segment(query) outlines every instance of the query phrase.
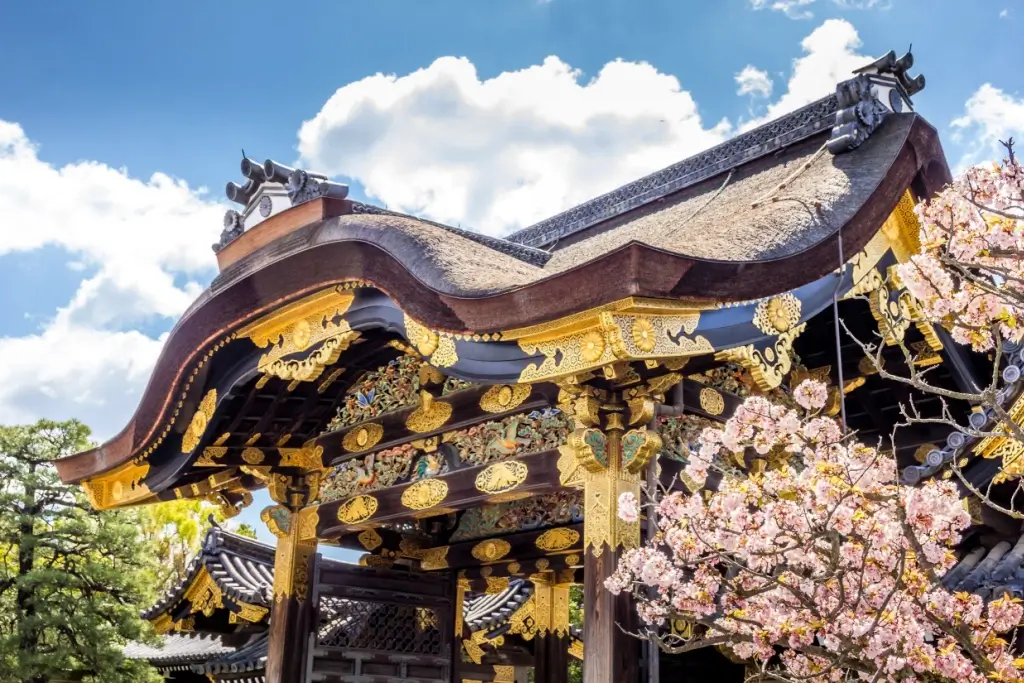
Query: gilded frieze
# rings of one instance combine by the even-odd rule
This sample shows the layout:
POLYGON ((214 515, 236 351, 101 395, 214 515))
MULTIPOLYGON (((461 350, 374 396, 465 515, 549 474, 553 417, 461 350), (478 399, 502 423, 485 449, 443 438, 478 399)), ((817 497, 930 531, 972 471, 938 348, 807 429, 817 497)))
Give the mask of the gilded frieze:
POLYGON ((403 493, 401 497, 402 504, 407 508, 415 510, 424 510, 439 505, 448 496, 448 486, 446 482, 440 479, 425 479, 410 485, 403 493))
POLYGON ((344 524, 358 524, 364 522, 372 517, 378 509, 378 500, 372 496, 366 495, 360 495, 346 501, 339 508, 337 514, 337 519, 344 524))
POLYGON ((368 450, 377 444, 383 436, 384 431, 381 425, 374 423, 366 423, 348 432, 345 436, 342 443, 344 449, 349 452, 358 452, 368 450))
POLYGON ((475 479, 475 487, 482 492, 492 494, 502 494, 513 490, 525 481, 528 475, 528 466, 524 463, 517 461, 501 461, 485 468, 475 479))
POLYGON ((187 428, 182 437, 182 453, 191 453, 199 444, 216 409, 217 393, 215 389, 211 389, 205 395, 197 407, 187 428))
POLYGON ((538 549, 550 552, 556 552, 565 550, 570 548, 578 542, 580 538, 580 534, 574 529, 564 528, 558 528, 550 529, 542 534, 535 540, 535 544, 538 549))
MULTIPOLYGON (((266 376, 274 377, 291 382, 311 382, 319 379, 326 368, 337 362, 343 352, 347 350, 353 341, 360 337, 360 333, 355 331, 342 331, 338 330, 324 340, 320 346, 303 358, 279 358, 265 364, 261 363, 258 367, 266 376)), ((343 321, 340 326, 348 327, 343 321)))
POLYGON ((491 413, 500 413, 512 410, 523 403, 530 395, 532 391, 532 385, 498 385, 490 388, 480 399, 479 405, 482 410, 491 413))
POLYGON ((323 447, 312 443, 300 448, 279 448, 280 461, 279 467, 293 467, 309 471, 323 469, 323 447))
POLYGON ((668 357, 686 357, 713 352, 714 348, 704 336, 694 334, 700 319, 700 311, 682 312, 667 315, 604 311, 581 319, 577 322, 520 338, 518 344, 529 355, 543 356, 543 360, 529 364, 522 372, 519 379, 520 383, 534 382, 568 376, 609 365, 618 361, 641 360, 668 357))
POLYGON ((542 528, 579 522, 583 520, 582 492, 575 490, 565 490, 518 501, 495 504, 489 504, 466 510, 460 518, 459 523, 449 540, 453 543, 472 540, 518 531, 542 528))
POLYGON ((380 415, 412 405, 416 403, 421 382, 419 370, 422 362, 419 358, 409 355, 404 355, 379 368, 366 373, 354 382, 347 392, 343 403, 328 426, 327 431, 335 431, 354 424, 372 419, 380 415))
POLYGON ((321 502, 329 502, 348 497, 354 494, 373 491, 392 486, 410 477, 414 460, 419 465, 417 458, 421 455, 410 443, 347 461, 328 470, 322 485, 321 502))
POLYGON ((567 415, 556 409, 550 408, 525 414, 521 414, 477 425, 473 427, 443 434, 443 442, 451 444, 457 449, 461 462, 474 465, 482 465, 514 456, 554 449, 563 444, 571 430, 571 422, 567 415))

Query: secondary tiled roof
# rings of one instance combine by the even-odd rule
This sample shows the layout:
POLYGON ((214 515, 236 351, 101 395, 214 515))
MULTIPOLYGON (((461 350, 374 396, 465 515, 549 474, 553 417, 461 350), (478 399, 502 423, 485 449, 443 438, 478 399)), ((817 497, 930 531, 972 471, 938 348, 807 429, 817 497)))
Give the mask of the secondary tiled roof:
POLYGON ((988 547, 978 547, 968 553, 943 579, 943 585, 950 590, 973 592, 986 599, 997 598, 1007 592, 1015 598, 1024 598, 1024 535, 1013 544, 1005 540, 988 547))
POLYGON ((178 604, 192 583, 202 571, 208 572, 225 596, 236 601, 261 606, 269 606, 271 601, 273 578, 274 548, 254 540, 237 535, 216 527, 207 534, 201 551, 191 562, 183 580, 164 595, 160 601, 141 616, 147 619, 153 619, 178 604))
POLYGON ((147 661, 155 667, 162 670, 183 670, 194 664, 234 652, 236 648, 224 644, 219 634, 185 634, 174 633, 163 636, 161 644, 154 646, 138 643, 128 643, 122 652, 127 659, 147 661))
POLYGON ((240 677, 233 676, 231 681, 240 681, 244 683, 263 683, 265 667, 269 641, 269 633, 265 632, 253 638, 246 644, 229 653, 213 658, 201 665, 192 665, 192 672, 208 675, 249 673, 252 675, 240 677))
POLYGON ((483 629, 490 631, 504 624, 512 614, 522 606, 530 597, 533 591, 531 583, 522 579, 511 579, 507 588, 498 594, 479 594, 467 596, 463 604, 463 620, 471 631, 477 631, 483 629))

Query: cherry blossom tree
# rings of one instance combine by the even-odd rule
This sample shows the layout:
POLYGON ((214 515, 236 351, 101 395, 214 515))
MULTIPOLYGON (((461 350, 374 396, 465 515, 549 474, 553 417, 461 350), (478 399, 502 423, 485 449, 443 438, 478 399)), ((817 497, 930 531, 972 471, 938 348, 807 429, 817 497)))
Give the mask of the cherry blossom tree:
MULTIPOLYGON (((699 450, 691 453, 682 479, 692 491, 650 495, 646 513, 658 531, 643 547, 625 552, 605 588, 633 594, 646 636, 671 653, 716 646, 756 665, 756 679, 786 681, 838 681, 854 677, 870 681, 913 681, 938 678, 973 683, 991 679, 1024 680, 1024 662, 1014 662, 1012 633, 1024 614, 1021 604, 1005 596, 985 604, 977 595, 946 591, 940 580, 956 563, 954 548, 970 521, 953 482, 936 480, 914 487, 900 486, 894 457, 858 442, 821 412, 828 398, 825 385, 808 379, 793 394, 802 411, 777 405, 762 397, 749 397, 721 429, 712 427, 702 433, 699 450), (681 618, 693 624, 690 637, 674 635, 662 625, 681 618), (748 474, 727 465, 744 458, 748 474), (774 463, 766 469, 752 466, 751 459, 774 463)), ((619 516, 626 521, 636 519, 642 512, 635 497, 626 493, 619 501, 619 516)))

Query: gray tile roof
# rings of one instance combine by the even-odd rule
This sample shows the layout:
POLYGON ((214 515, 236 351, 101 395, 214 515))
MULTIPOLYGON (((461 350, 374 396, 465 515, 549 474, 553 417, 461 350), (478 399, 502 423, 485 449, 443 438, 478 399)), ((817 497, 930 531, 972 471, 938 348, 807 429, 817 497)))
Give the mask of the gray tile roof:
POLYGON ((173 633, 163 636, 161 645, 154 646, 138 643, 129 643, 123 650, 124 657, 131 660, 146 660, 158 669, 169 670, 185 669, 192 664, 234 652, 236 648, 224 644, 220 635, 200 633, 193 634, 173 633))
POLYGON ((464 599, 463 608, 463 620, 471 631, 477 631, 483 629, 490 631, 502 626, 514 612, 520 608, 530 597, 533 591, 531 583, 523 579, 512 578, 507 589, 497 594, 471 594, 464 599))
POLYGON ((995 599, 1008 592, 1013 598, 1024 598, 1024 535, 1013 544, 1007 541, 997 543, 991 547, 978 547, 966 554, 956 566, 946 574, 942 582, 948 590, 973 592, 986 599, 995 599))
POLYGON ((201 571, 205 569, 210 574, 226 597, 237 601, 265 607, 271 604, 273 577, 274 547, 214 527, 207 534, 201 551, 191 562, 183 580, 165 594, 159 602, 142 614, 143 618, 152 619, 171 609, 184 598, 184 594, 201 571))

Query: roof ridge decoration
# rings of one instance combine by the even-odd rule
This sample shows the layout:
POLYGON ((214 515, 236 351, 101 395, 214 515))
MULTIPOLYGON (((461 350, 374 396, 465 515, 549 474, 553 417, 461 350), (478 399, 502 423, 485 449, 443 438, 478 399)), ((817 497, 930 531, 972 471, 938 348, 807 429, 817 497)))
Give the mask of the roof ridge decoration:
MULTIPOLYGON (((270 159, 260 164, 251 158, 243 157, 240 170, 247 180, 243 186, 230 181, 225 188, 228 200, 243 205, 242 211, 228 210, 224 218, 224 228, 218 242, 212 246, 214 252, 218 253, 247 230, 251 229, 268 218, 287 209, 312 200, 326 198, 343 200, 347 198, 349 189, 347 185, 329 180, 326 175, 283 165, 270 159)), ((350 201, 350 213, 384 215, 415 219, 463 237, 532 265, 543 266, 550 256, 547 252, 524 245, 470 231, 364 203, 350 201)))
POLYGON ((833 155, 855 150, 881 123, 887 113, 912 109, 911 96, 924 88, 924 76, 910 78, 906 72, 914 63, 910 52, 898 59, 891 52, 858 70, 853 78, 837 84, 836 92, 702 152, 509 235, 508 241, 539 248, 555 244, 559 240, 788 146, 832 127, 832 136, 826 146, 833 155))

